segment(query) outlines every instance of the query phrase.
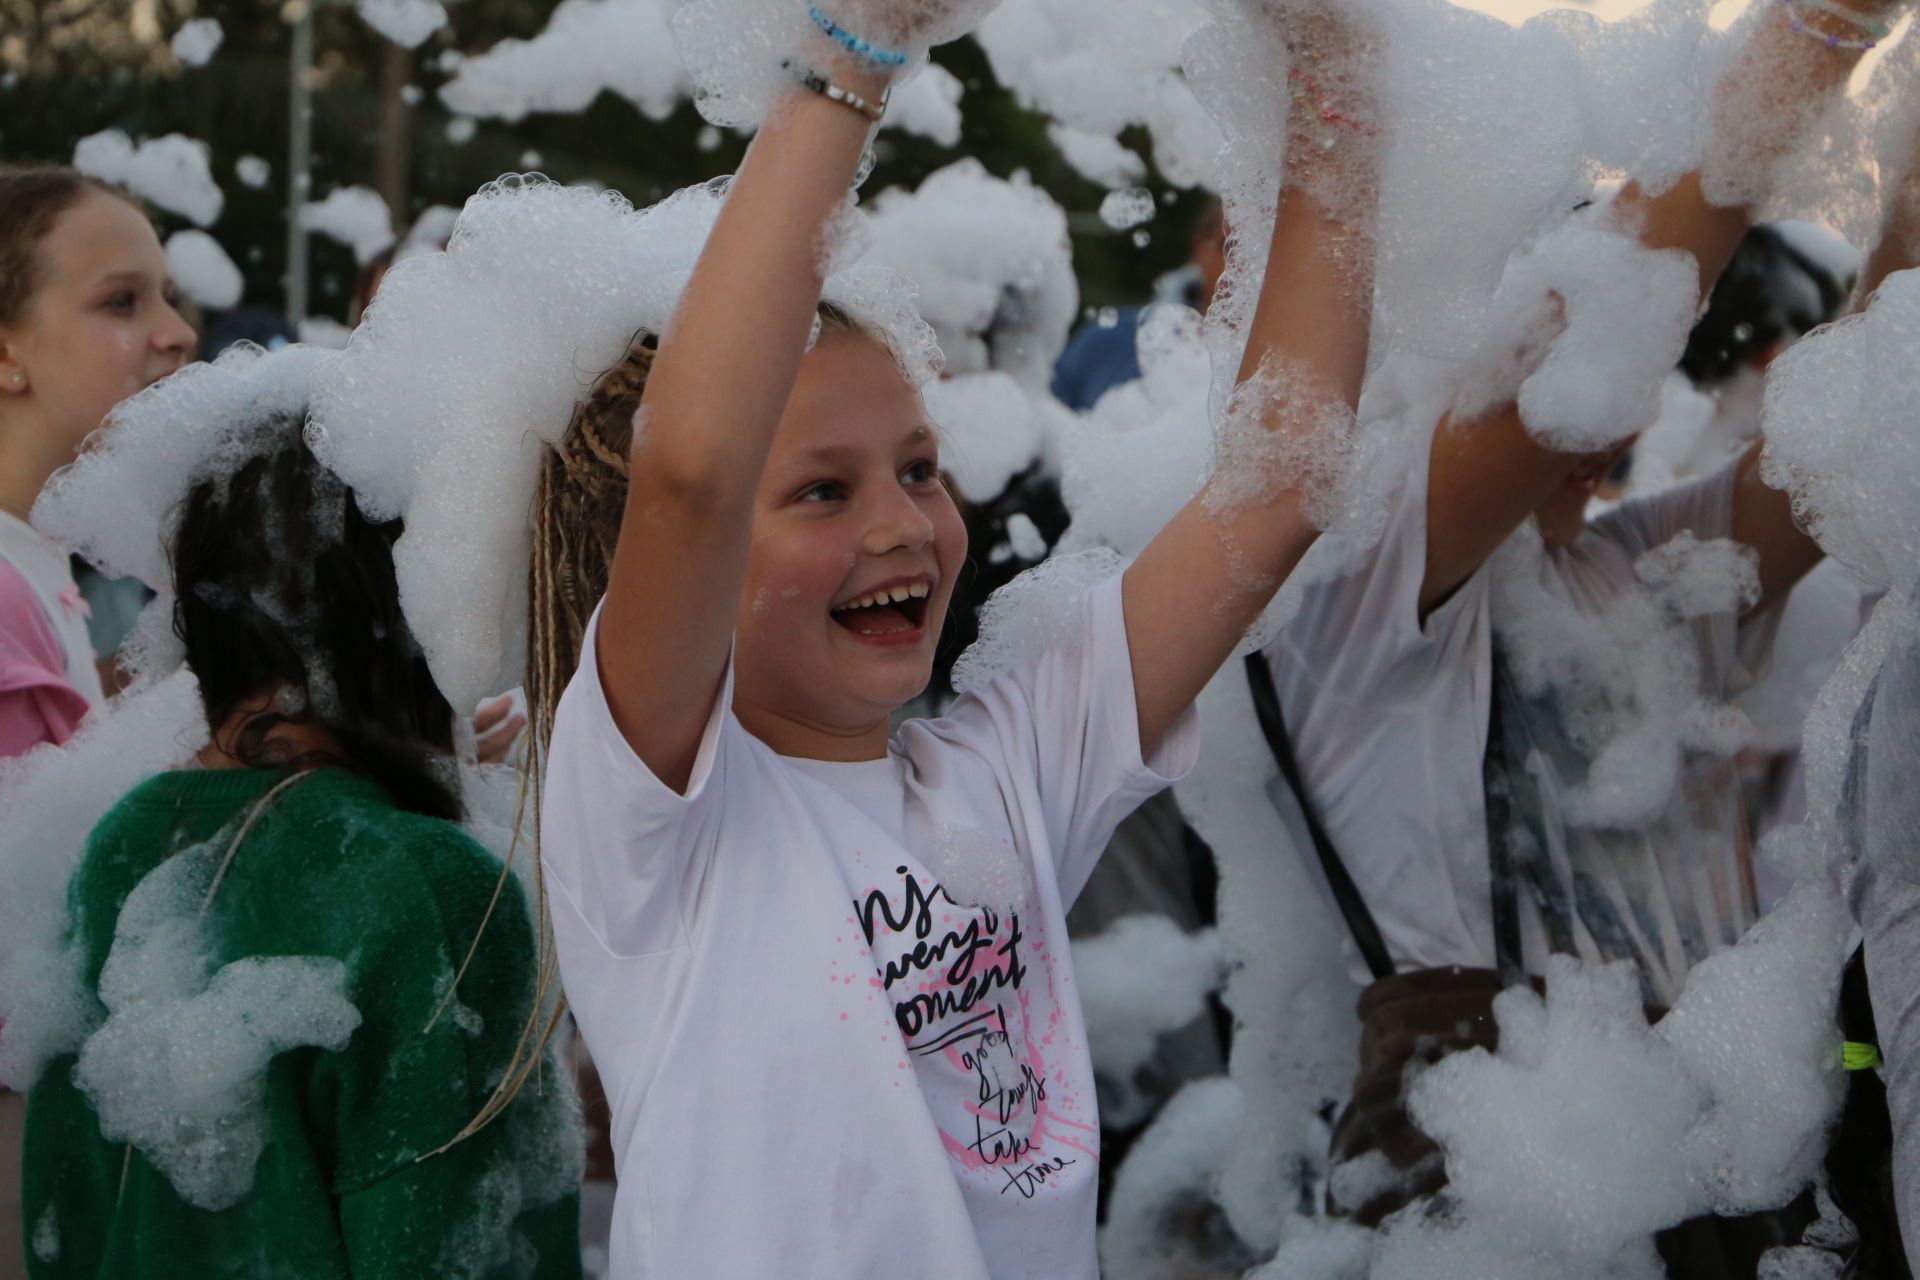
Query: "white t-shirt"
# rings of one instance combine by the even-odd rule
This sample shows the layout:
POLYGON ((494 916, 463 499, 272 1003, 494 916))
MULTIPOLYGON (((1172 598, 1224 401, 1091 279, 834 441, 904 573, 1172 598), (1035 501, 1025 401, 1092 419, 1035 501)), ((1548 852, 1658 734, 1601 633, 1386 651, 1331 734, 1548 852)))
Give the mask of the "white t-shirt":
POLYGON ((87 626, 89 611, 75 584, 67 555, 28 524, 4 511, 0 511, 0 559, 15 568, 31 587, 58 640, 65 657, 67 682, 97 708, 105 699, 87 626))
POLYGON ((713 711, 684 797, 658 782, 614 726, 597 673, 598 617, 556 720, 543 809, 542 845, 564 985, 611 1102, 619 1184, 610 1252, 615 1276, 755 1280, 780 1276, 1094 1279, 1098 1135, 1094 1085, 1063 919, 1120 819, 1192 766, 1198 751, 1192 713, 1143 761, 1118 578, 1084 600, 1078 637, 957 702, 944 719, 904 724, 884 761, 836 765, 781 757, 744 730, 731 711, 731 673, 713 711), (1028 905, 957 906, 929 868, 944 847, 984 843, 1019 855, 1028 905))
MULTIPOLYGON (((1408 472, 1383 541, 1357 570, 1307 588, 1301 611, 1267 650, 1299 768, 1320 820, 1371 911, 1398 968, 1496 965, 1484 772, 1495 678, 1492 569, 1484 567, 1423 621, 1418 614, 1426 564, 1428 448, 1410 452, 1408 472)), ((1539 973, 1549 950, 1639 963, 1650 999, 1672 1000, 1692 963, 1735 940, 1751 920, 1750 865, 1730 760, 1691 757, 1666 814, 1650 829, 1628 833, 1575 829, 1563 812, 1562 759, 1543 748, 1527 755, 1529 819, 1546 833, 1518 902, 1524 958, 1539 973)), ((1730 535, 1736 469, 1732 466, 1696 482, 1623 504, 1590 523, 1584 537, 1541 561, 1542 586, 1557 598, 1596 614, 1636 579, 1635 560, 1686 530, 1706 540, 1730 535)), ((1704 694, 1729 699, 1764 656, 1768 617, 1743 624, 1730 612, 1691 623, 1704 694)), ((1556 738, 1554 708, 1507 719, 1508 747, 1556 738)), ((1315 877, 1324 883, 1298 804, 1277 780, 1272 795, 1315 877)))

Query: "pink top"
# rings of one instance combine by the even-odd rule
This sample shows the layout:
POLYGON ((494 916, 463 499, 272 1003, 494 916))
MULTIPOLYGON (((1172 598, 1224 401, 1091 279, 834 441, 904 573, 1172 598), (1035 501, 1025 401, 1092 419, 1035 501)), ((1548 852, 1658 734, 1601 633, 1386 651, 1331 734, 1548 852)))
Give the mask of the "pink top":
POLYGON ((70 738, 90 707, 87 698, 67 681, 65 654, 32 586, 18 570, 0 558, 0 759, 19 755, 45 742, 60 744, 70 738))

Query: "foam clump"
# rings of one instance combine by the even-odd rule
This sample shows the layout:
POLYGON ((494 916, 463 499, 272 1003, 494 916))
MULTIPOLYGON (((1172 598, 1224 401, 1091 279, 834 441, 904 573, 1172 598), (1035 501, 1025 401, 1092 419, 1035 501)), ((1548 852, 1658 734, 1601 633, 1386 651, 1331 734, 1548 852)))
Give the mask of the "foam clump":
POLYGON ((691 91, 691 84, 675 52, 669 24, 671 6, 668 0, 564 0, 553 9, 545 28, 531 39, 505 38, 484 53, 464 58, 439 94, 445 106, 462 116, 519 121, 531 113, 571 113, 586 110, 602 91, 612 91, 633 104, 647 119, 664 120, 691 91))
POLYGON ((1211 442, 1208 414, 1208 356, 1198 315, 1186 307, 1161 305, 1143 316, 1136 341, 1143 377, 1106 393, 1091 411, 1069 429, 1062 443, 1062 496, 1074 518, 1063 545, 1068 550, 1105 545, 1128 557, 1136 556, 1200 489, 1207 473, 1211 442))
POLYGON ((961 106, 966 87, 956 75, 938 64, 928 63, 915 75, 895 88, 891 95, 884 127, 927 138, 945 147, 957 147, 961 141, 964 119, 961 106))
POLYGON ((1078 634, 1081 605, 1090 591, 1122 572, 1128 563, 1110 549, 1098 548, 1073 553, 1058 554, 1020 575, 991 596, 980 611, 980 638, 959 657, 952 672, 953 687, 962 695, 983 689, 997 677, 1036 659, 1078 634))
POLYGON ((206 144, 178 133, 146 140, 137 145, 120 130, 107 130, 81 139, 76 145, 71 162, 75 169, 123 188, 165 210, 175 213, 205 228, 218 219, 224 207, 224 195, 211 175, 206 144))
POLYGON ((82 856, 90 832, 118 800, 147 777, 185 764, 208 739, 195 679, 184 670, 143 689, 128 691, 88 718, 77 735, 63 746, 44 745, 25 755, 0 761, 0 808, 8 817, 0 826, 0 919, 0 1064, 0 1084, 20 1092, 31 1086, 49 1060, 78 1048, 96 1017, 96 1005, 82 982, 82 957, 69 947, 66 935, 67 885, 82 856))
POLYGON ((261 157, 250 155, 244 155, 235 160, 235 175, 242 185, 252 189, 263 189, 271 179, 272 168, 270 163, 261 157))
POLYGON ((178 287, 198 305, 223 310, 238 304, 244 292, 244 277, 219 242, 205 232, 189 229, 174 233, 166 242, 165 251, 169 268, 178 287))
POLYGON ((969 827, 942 823, 938 830, 928 865, 951 900, 964 907, 984 907, 998 910, 1025 911, 1029 900, 1030 878, 1027 866, 1009 842, 969 827))
POLYGON ((1107 226, 1115 230, 1128 230, 1151 221, 1158 211, 1158 206, 1151 193, 1143 188, 1132 188, 1125 190, 1111 192, 1104 198, 1099 211, 1101 219, 1107 226))
POLYGON ((1747 743, 1752 727, 1740 711, 1701 693, 1700 655, 1691 620, 1749 605, 1758 595, 1757 556, 1729 540, 1702 541, 1684 532, 1638 561, 1639 584, 1622 591, 1602 609, 1583 608, 1554 588, 1537 535, 1512 538, 1491 562, 1502 639, 1516 680, 1527 696, 1551 694, 1574 740, 1581 742, 1591 762, 1586 778, 1571 781, 1565 796, 1568 818, 1582 826, 1630 828, 1647 824, 1663 811, 1673 796, 1685 753, 1695 750, 1730 757, 1747 743))
POLYGON ((448 12, 438 0, 355 0, 355 11, 366 25, 394 44, 410 49, 416 48, 448 23, 448 12))
POLYGON ((1101 1273, 1108 1280, 1169 1280, 1173 1277, 1239 1277, 1255 1258, 1214 1208, 1221 1164, 1247 1122, 1245 1103, 1236 1084, 1223 1076, 1190 1082, 1170 1100, 1152 1126, 1133 1145, 1115 1177, 1105 1225, 1098 1237, 1101 1273))
POLYGON ((199 67, 205 65, 219 48, 224 38, 223 28, 216 18, 191 19, 180 27, 169 42, 170 49, 176 59, 185 67, 199 67))
MULTIPOLYGON (((725 197, 720 187, 694 187, 641 212, 616 194, 511 176, 486 186, 466 204, 445 253, 423 254, 397 263, 352 340, 338 371, 316 397, 308 437, 320 459, 354 488, 369 518, 406 518, 394 557, 403 606, 442 690, 455 706, 470 706, 524 677, 531 511, 542 449, 563 437, 575 407, 639 332, 664 331, 725 197)), ((916 385, 930 378, 937 351, 901 280, 878 267, 857 264, 828 277, 824 296, 876 327, 916 385)))
POLYGON ((987 53, 996 78, 1027 104, 1070 130, 1062 154, 1088 179, 1116 188, 1139 180, 1131 165, 1116 161, 1119 135, 1131 126, 1143 126, 1153 138, 1155 159, 1163 175, 1177 186, 1190 187, 1206 183, 1220 140, 1217 127, 1193 95, 1181 71, 1182 44, 1207 16, 1196 0, 1011 0, 982 22, 976 37, 987 53))
POLYGON ((1657 1027, 1647 1027, 1632 966, 1585 968, 1563 955, 1550 958, 1545 1000, 1528 988, 1513 988, 1495 1001, 1501 1048, 1454 1054, 1420 1075, 1411 1092, 1414 1117, 1446 1150, 1451 1207, 1437 1217, 1411 1213, 1389 1223, 1368 1273, 1375 1280, 1421 1275, 1437 1280, 1517 1280, 1542 1274, 1586 1278, 1662 1275, 1650 1234, 1702 1213, 1745 1214, 1786 1204, 1815 1176, 1842 1089, 1831 1005, 1849 934, 1845 908, 1830 886, 1808 882, 1738 944, 1696 968, 1675 1008, 1657 1027))
POLYGON ((1920 373, 1913 356, 1920 348, 1920 271, 1904 271, 1883 282, 1869 309, 1809 336, 1778 359, 1770 371, 1763 416, 1766 439, 1764 479, 1793 496, 1797 510, 1823 548, 1869 586, 1905 589, 1920 576, 1920 434, 1909 428, 1920 396, 1920 373))
MULTIPOLYGON (((672 25, 680 55, 695 87, 695 103, 708 122, 723 127, 755 127, 795 78, 783 61, 813 68, 835 52, 805 6, 780 0, 688 0, 673 14, 672 25)), ((922 63, 931 49, 969 33, 1000 0, 822 0, 817 11, 841 30, 877 49, 903 56, 907 67, 922 63)))
POLYGON ((1095 184, 1115 189, 1137 183, 1146 177, 1147 167, 1144 159, 1113 136, 1076 129, 1055 121, 1048 126, 1049 139, 1072 169, 1095 184))
POLYGON ((1136 1076, 1151 1061, 1160 1037, 1208 1015, 1208 999, 1225 981, 1225 961, 1217 931, 1209 929, 1189 934, 1164 915, 1141 914, 1119 918, 1098 935, 1073 940, 1072 954, 1094 1068, 1108 1087, 1101 1092, 1102 1119, 1110 1127, 1126 1127, 1148 1119, 1152 1104, 1137 1086, 1136 1076))
POLYGON ((1516 399, 1529 431, 1547 447, 1572 454, 1609 448, 1648 427, 1660 416, 1663 380, 1685 348, 1699 304, 1698 267, 1689 253, 1649 250, 1631 237, 1605 228, 1568 223, 1513 258, 1493 302, 1492 364, 1507 370, 1462 397, 1461 415, 1472 419, 1492 404, 1516 399))
POLYGON ((929 383, 923 392, 928 412, 945 440, 940 464, 969 502, 986 503, 999 496, 1014 478, 1038 462, 1066 411, 1055 403, 1033 395, 1010 375, 998 372, 983 372, 929 383))
POLYGON ((299 344, 270 352, 242 343, 212 362, 190 365, 117 406, 72 464, 53 475, 32 510, 35 526, 65 549, 88 560, 110 577, 135 577, 157 592, 166 593, 172 583, 168 554, 184 499, 197 482, 228 476, 256 454, 263 424, 303 413, 314 390, 337 356, 299 344))
POLYGON ((263 1090, 266 1064, 280 1053, 306 1044, 339 1051, 361 1021, 346 993, 346 970, 339 960, 308 957, 248 957, 213 970, 201 909, 227 847, 225 838, 212 843, 175 854, 148 875, 125 901, 98 985, 107 1017, 81 1048, 73 1080, 94 1106, 105 1139, 130 1143, 151 1160, 188 1204, 214 1213, 244 1200, 268 1135, 263 1090))
POLYGON ((363 186, 336 187, 323 201, 305 203, 300 212, 300 225, 308 231, 327 236, 353 249, 357 262, 363 267, 395 243, 396 237, 390 210, 378 192, 363 186))
POLYGON ((913 193, 897 188, 883 192, 873 201, 871 258, 914 283, 920 313, 936 332, 950 375, 997 369, 1010 374, 1032 391, 1045 392, 1078 310, 1079 294, 1065 212, 1023 174, 1009 181, 992 176, 979 161, 969 158, 934 172, 913 193))

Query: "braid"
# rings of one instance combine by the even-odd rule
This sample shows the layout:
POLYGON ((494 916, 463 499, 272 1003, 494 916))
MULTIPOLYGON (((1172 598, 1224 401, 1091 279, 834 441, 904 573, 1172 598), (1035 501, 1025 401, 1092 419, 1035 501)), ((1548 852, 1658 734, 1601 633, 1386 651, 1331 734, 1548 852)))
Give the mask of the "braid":
MULTIPOLYGON (((537 855, 542 786, 554 717, 561 695, 578 664, 588 622, 607 586, 626 498, 633 418, 646 385, 656 344, 651 334, 636 335, 623 359, 600 378, 574 415, 559 445, 543 452, 536 488, 529 573, 530 605, 526 693, 531 723, 512 844, 501 879, 502 886, 531 823, 537 929, 536 987, 533 1005, 506 1070, 479 1113, 434 1156, 473 1135, 496 1119, 540 1068, 547 1045, 566 1007, 558 983, 557 964, 542 868, 537 855)), ((465 961, 434 1020, 443 1012, 466 969, 465 961)))
POLYGON ((542 781, 544 759, 560 697, 578 662, 592 612, 607 589, 627 494, 633 419, 643 396, 656 349, 654 336, 642 333, 633 338, 623 359, 600 377, 576 410, 562 441, 543 455, 536 500, 530 586, 531 608, 527 691, 532 725, 535 785, 542 781))

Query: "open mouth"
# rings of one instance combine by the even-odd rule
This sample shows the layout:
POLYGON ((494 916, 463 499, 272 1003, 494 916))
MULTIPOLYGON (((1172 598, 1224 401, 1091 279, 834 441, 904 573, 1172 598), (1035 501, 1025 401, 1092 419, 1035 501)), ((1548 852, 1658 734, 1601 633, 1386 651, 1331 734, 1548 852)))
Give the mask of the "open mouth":
POLYGON ((838 625, 860 637, 881 639, 910 637, 921 632, 926 622, 932 585, 926 581, 881 587, 863 596, 833 608, 831 615, 838 625))

